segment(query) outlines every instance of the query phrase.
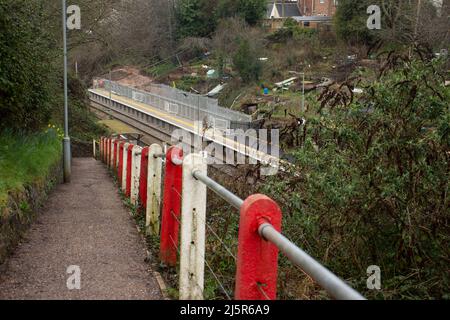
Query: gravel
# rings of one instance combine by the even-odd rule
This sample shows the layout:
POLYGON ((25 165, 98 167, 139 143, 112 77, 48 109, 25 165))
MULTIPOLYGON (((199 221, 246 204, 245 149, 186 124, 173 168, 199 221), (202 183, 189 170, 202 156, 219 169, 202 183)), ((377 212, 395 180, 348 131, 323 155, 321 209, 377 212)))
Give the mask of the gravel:
POLYGON ((59 185, 52 193, 38 217, 15 252, 1 268, 0 275, 0 299, 24 299, 91 300, 105 299, 109 300, 124 299, 129 300, 162 299, 159 287, 147 263, 145 246, 128 211, 123 205, 111 178, 103 164, 90 158, 73 158, 72 183, 59 185), (80 289, 68 290, 67 281, 73 274, 67 273, 67 268, 72 265, 79 266, 81 273, 80 289))

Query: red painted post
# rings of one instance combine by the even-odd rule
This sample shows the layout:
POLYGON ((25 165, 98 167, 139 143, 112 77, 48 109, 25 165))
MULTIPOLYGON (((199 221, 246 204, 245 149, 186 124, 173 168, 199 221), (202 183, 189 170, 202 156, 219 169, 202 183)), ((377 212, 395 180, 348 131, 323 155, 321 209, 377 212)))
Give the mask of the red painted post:
POLYGON ((129 144, 128 148, 127 157, 127 166, 126 185, 126 196, 129 197, 131 196, 131 179, 132 161, 132 151, 134 147, 134 145, 133 144, 129 144))
POLYGON ((123 158, 124 146, 125 142, 121 142, 119 145, 119 156, 118 173, 118 180, 120 188, 121 188, 122 184, 123 166, 123 158))
POLYGON ((141 156, 140 180, 139 183, 139 201, 141 205, 141 208, 145 210, 147 202, 147 193, 148 171, 148 161, 149 147, 145 147, 142 151, 141 156))
POLYGON ((104 145, 103 143, 104 137, 101 137, 100 140, 100 159, 101 161, 103 160, 104 148, 103 150, 104 145))
POLYGON ((171 157, 176 156, 181 160, 183 156, 183 151, 180 147, 173 146, 167 150, 166 159, 166 164, 164 185, 161 228, 160 245, 160 257, 161 261, 170 266, 175 266, 177 262, 177 251, 179 239, 179 222, 181 214, 182 165, 174 165, 171 157))
POLYGON ((103 163, 107 164, 106 163, 106 159, 107 149, 107 142, 106 144, 107 139, 105 136, 103 139, 103 155, 102 159, 103 163))
POLYGON ((110 163, 111 151, 111 138, 108 138, 107 141, 107 147, 108 149, 106 161, 107 167, 110 167, 110 163))
POLYGON ((258 234, 258 229, 261 224, 268 223, 272 224, 277 231, 281 232, 281 211, 277 203, 265 195, 260 194, 256 194, 247 198, 242 205, 240 212, 240 219, 238 243, 237 268, 236 274, 235 297, 236 300, 272 300, 276 299, 278 262, 278 248, 265 240, 258 234))
POLYGON ((119 141, 117 140, 115 140, 114 143, 113 160, 113 172, 117 174, 117 154, 119 141))
POLYGON ((104 142, 104 152, 105 150, 104 155, 103 161, 106 165, 107 161, 106 158, 107 160, 108 149, 108 138, 105 137, 104 142))

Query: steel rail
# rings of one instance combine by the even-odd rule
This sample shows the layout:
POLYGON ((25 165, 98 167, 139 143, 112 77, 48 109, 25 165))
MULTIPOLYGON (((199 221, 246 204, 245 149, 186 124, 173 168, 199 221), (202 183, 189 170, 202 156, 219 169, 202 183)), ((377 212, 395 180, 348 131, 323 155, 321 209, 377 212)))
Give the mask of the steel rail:
MULTIPOLYGON (((365 300, 364 297, 325 267, 276 230, 270 223, 262 223, 258 230, 260 236, 264 239, 274 244, 279 250, 285 254, 290 261, 301 268, 307 274, 330 294, 333 298, 343 300, 365 300)), ((243 200, 215 181, 200 171, 197 170, 192 173, 193 177, 202 182, 209 188, 229 203, 239 210, 244 202, 243 200)))
POLYGON ((298 266, 330 294, 333 298, 343 300, 366 300, 364 297, 348 285, 342 280, 305 252, 280 233, 269 223, 265 223, 260 226, 258 232, 262 238, 274 244, 282 252, 287 256, 289 260, 298 266))
POLYGON ((197 170, 192 173, 192 174, 194 178, 201 181, 208 187, 234 207, 239 210, 244 202, 243 200, 218 183, 204 174, 197 170))

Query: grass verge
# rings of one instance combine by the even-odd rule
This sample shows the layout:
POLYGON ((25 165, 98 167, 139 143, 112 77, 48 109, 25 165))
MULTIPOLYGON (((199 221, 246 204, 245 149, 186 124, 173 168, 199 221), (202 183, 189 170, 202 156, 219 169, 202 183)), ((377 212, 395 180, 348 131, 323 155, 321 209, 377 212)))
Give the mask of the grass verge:
POLYGON ((25 186, 43 178, 48 175, 50 168, 56 164, 61 158, 62 146, 60 137, 56 129, 52 127, 45 132, 37 133, 30 135, 7 131, 0 133, 0 207, 6 205, 9 192, 24 190, 25 186))

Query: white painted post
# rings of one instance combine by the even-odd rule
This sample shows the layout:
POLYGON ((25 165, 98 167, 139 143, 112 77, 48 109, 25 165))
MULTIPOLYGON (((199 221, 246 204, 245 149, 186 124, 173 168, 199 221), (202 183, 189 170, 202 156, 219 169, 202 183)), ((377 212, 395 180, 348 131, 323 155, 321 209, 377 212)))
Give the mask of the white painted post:
POLYGON ((127 163, 128 151, 129 143, 125 143, 124 145, 123 156, 123 160, 122 179, 122 191, 125 192, 126 192, 126 187, 127 169, 127 163))
POLYGON ((161 201, 161 184, 162 162, 162 157, 155 157, 155 155, 162 154, 162 147, 157 144, 153 144, 149 147, 148 160, 147 201, 146 212, 146 233, 150 235, 158 235, 160 225, 159 220, 161 201))
POLYGON ((117 154, 116 158, 116 162, 115 166, 117 172, 118 170, 120 159, 120 146, 121 142, 119 139, 117 145, 117 151, 116 149, 117 154))
POLYGON ((204 174, 207 174, 207 168, 206 159, 200 154, 189 154, 183 161, 182 211, 181 214, 181 233, 180 256, 180 300, 203 300, 204 276, 205 234, 206 204, 206 198, 207 192, 206 185, 192 176, 193 172, 198 171, 204 174))
POLYGON ((96 158, 96 141, 97 140, 93 139, 93 156, 95 160, 96 158))
POLYGON ((110 153, 109 166, 112 170, 113 169, 114 155, 114 143, 115 139, 111 139, 110 153))
POLYGON ((105 155, 106 153, 105 161, 105 165, 108 166, 109 149, 108 145, 109 146, 110 144, 110 140, 108 137, 105 142, 105 155))
POLYGON ((142 148, 139 146, 134 146, 132 151, 132 155, 133 163, 132 161, 131 184, 131 193, 130 198, 131 202, 133 205, 137 205, 138 196, 139 192, 140 172, 141 162, 141 158, 142 148))

